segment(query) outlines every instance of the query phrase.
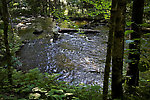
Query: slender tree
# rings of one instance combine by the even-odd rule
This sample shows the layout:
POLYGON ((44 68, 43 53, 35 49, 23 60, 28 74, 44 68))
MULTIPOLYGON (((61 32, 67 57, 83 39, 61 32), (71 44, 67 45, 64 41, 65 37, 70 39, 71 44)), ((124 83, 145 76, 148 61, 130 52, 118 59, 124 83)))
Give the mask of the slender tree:
POLYGON ((126 0, 116 0, 116 6, 114 16, 116 16, 115 25, 114 39, 113 43, 112 58, 112 99, 122 99, 123 95, 122 86, 122 73, 123 63, 124 47, 124 39, 125 23, 125 16, 126 4, 126 0))
POLYGON ((103 100, 107 100, 108 88, 108 83, 110 68, 111 56, 112 55, 112 97, 114 99, 121 99, 122 97, 122 72, 123 62, 124 44, 124 40, 125 22, 125 16, 126 0, 112 0, 111 13, 110 24, 109 35, 107 49, 106 61, 105 70, 104 78, 103 95, 103 100), (113 51, 112 50, 112 46, 113 47, 113 51), (111 55, 111 51, 112 51, 112 54, 111 55))
POLYGON ((9 22, 8 17, 8 9, 6 0, 3 0, 1 1, 2 5, 2 19, 4 23, 4 30, 3 28, 4 32, 4 40, 6 51, 6 58, 7 62, 8 76, 9 83, 12 84, 12 75, 11 64, 12 66, 11 61, 11 55, 8 41, 8 26, 9 22))
POLYGON ((139 71, 138 66, 140 58, 140 45, 141 31, 139 25, 140 24, 142 24, 143 14, 144 4, 144 0, 133 0, 133 5, 132 16, 132 20, 133 24, 131 26, 132 30, 134 30, 133 34, 132 32, 131 35, 131 40, 134 40, 134 42, 130 44, 129 43, 130 54, 129 52, 129 57, 128 57, 131 62, 129 64, 128 70, 129 69, 127 72, 127 75, 131 77, 131 78, 128 83, 129 87, 136 86, 138 86, 139 75, 139 71))
POLYGON ((113 38, 113 36, 115 29, 116 16, 114 16, 117 10, 116 6, 117 8, 117 4, 116 1, 118 0, 113 0, 112 3, 111 10, 111 14, 109 28, 109 34, 107 46, 107 52, 106 59, 105 70, 104 74, 103 89, 103 100, 107 100, 108 90, 109 76, 110 71, 110 67, 112 52, 113 38))

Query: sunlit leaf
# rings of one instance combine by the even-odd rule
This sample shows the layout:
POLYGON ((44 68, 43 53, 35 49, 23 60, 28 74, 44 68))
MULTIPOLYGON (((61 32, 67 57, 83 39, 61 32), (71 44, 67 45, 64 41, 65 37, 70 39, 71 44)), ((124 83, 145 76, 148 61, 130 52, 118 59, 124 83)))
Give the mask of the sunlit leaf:
POLYGON ((129 26, 134 22, 126 22, 126 25, 129 26))
POLYGON ((144 27, 149 27, 150 25, 149 23, 142 23, 144 24, 139 24, 144 27))
POLYGON ((68 96, 73 95, 73 93, 66 93, 64 94, 68 96))
POLYGON ((126 30, 125 33, 125 35, 129 34, 134 32, 134 30, 126 30))
POLYGON ((143 34, 146 36, 150 36, 150 33, 145 33, 147 34, 143 34))
POLYGON ((20 4, 18 3, 14 3, 13 6, 18 6, 20 4))

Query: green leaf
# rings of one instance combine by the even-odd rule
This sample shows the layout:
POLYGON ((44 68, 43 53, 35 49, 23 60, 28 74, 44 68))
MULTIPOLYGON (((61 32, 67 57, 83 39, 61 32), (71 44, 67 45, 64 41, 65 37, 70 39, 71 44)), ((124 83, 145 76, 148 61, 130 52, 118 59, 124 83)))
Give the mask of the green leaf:
POLYGON ((65 93, 66 96, 70 96, 74 94, 72 93, 65 93))
POLYGON ((18 6, 20 4, 18 3, 14 3, 13 6, 18 6))
POLYGON ((149 27, 150 25, 149 23, 142 23, 144 24, 139 24, 144 27, 149 27))
POLYGON ((66 95, 60 95, 61 99, 62 98, 66 97, 66 95))
POLYGON ((63 94, 64 91, 62 90, 56 90, 55 93, 59 94, 63 94))
POLYGON ((62 98, 58 95, 52 95, 52 97, 53 97, 57 100, 62 100, 62 98))
POLYGON ((126 30, 125 33, 125 35, 129 34, 134 32, 134 30, 126 30))
POLYGON ((140 38, 136 38, 133 40, 140 40, 140 38))
POLYGON ((57 89, 50 89, 52 90, 48 92, 48 96, 49 96, 53 95, 56 90, 57 89))
POLYGON ((150 33, 145 33, 147 34, 143 34, 146 36, 150 36, 150 33))
POLYGON ((129 26, 134 22, 126 22, 126 25, 129 26))

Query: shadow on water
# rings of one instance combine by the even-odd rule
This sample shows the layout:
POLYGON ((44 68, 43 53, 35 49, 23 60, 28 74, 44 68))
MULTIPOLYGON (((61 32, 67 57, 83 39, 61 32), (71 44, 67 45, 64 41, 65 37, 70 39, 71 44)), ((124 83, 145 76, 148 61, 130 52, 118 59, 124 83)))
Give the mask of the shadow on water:
POLYGON ((51 42, 51 36, 52 35, 51 28, 54 24, 50 21, 44 21, 48 19, 43 19, 45 20, 40 20, 40 24, 38 20, 38 24, 40 28, 41 27, 44 31, 43 33, 37 36, 36 36, 31 33, 33 33, 33 29, 28 29, 31 31, 25 30, 23 31, 26 33, 21 33, 19 34, 24 34, 23 37, 28 39, 27 35, 31 38, 30 34, 34 36, 33 37, 30 41, 25 44, 18 54, 18 57, 20 57, 20 61, 22 62, 22 66, 19 67, 23 70, 27 70, 38 67, 42 72, 57 73, 61 74, 60 75, 58 79, 61 80, 69 82, 71 84, 78 84, 82 83, 87 84, 95 84, 102 85, 103 80, 103 76, 104 66, 105 60, 106 50, 107 32, 105 28, 102 28, 105 26, 100 26, 102 33, 92 34, 72 33, 74 34, 64 33, 62 34, 60 39, 59 39, 54 43, 51 42), (46 35, 50 35, 48 38, 46 35), (42 26, 43 25, 48 25, 46 26, 42 26))

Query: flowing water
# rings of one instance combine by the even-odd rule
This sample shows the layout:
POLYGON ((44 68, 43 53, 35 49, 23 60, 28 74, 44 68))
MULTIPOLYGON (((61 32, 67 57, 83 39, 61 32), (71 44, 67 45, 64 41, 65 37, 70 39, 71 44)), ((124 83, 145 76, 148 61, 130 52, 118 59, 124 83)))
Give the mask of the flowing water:
MULTIPOLYGON (((24 70, 27 70, 38 67, 42 72, 56 73, 60 74, 58 78, 58 80, 62 80, 68 82, 69 84, 73 84, 77 85, 83 83, 92 85, 97 84, 102 86, 103 78, 104 67, 106 52, 107 32, 106 27, 102 26, 96 27, 102 31, 99 33, 94 34, 90 33, 89 34, 77 33, 64 33, 62 34, 60 39, 58 39, 55 43, 50 41, 52 40, 51 35, 51 26, 48 25, 52 24, 51 21, 45 21, 46 24, 42 21, 43 25, 47 25, 46 27, 49 27, 49 28, 45 28, 43 33, 41 35, 35 36, 32 34, 33 30, 34 29, 30 29, 30 31, 26 31, 29 29, 25 29, 25 32, 19 34, 28 34, 33 35, 34 38, 30 39, 23 47, 18 53, 18 58, 19 56, 22 63, 23 64, 19 67, 24 70)), ((22 36, 25 38, 25 35, 22 36)), ((42 28, 42 24, 40 24, 41 26, 42 28)))

